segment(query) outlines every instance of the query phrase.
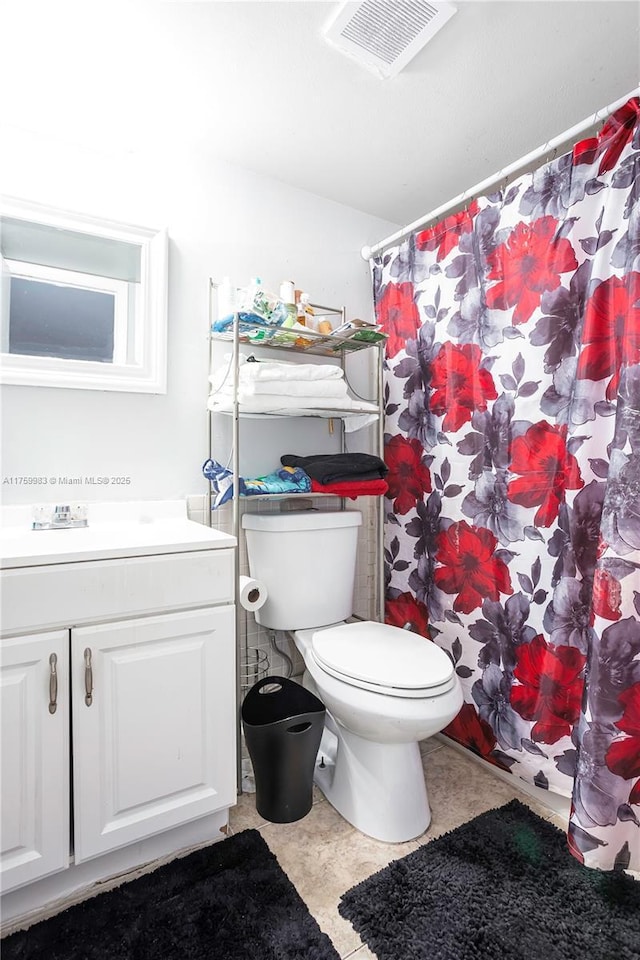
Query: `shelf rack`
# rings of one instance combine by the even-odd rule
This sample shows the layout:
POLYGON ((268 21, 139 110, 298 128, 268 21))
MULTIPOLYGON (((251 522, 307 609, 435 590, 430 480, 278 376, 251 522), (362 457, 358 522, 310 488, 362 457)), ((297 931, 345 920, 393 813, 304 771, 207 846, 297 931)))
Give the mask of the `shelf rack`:
MULTIPOLYGON (((334 334, 323 334, 310 330, 302 332, 279 327, 260 326, 242 321, 238 322, 236 315, 238 342, 252 346, 286 350, 292 352, 335 358, 347 353, 351 353, 370 348, 384 341, 385 336, 365 328, 355 328, 346 335, 334 334)), ((344 318, 344 308, 332 308, 311 304, 316 316, 339 314, 344 318)), ((235 330, 211 333, 212 339, 234 342, 235 330)))
MULTIPOLYGON (((208 340, 209 344, 208 367, 210 373, 212 368, 214 343, 222 341, 232 344, 231 369, 233 381, 233 403, 228 415, 233 416, 232 435, 232 465, 233 479, 232 526, 237 545, 234 554, 234 583, 239 583, 240 568, 240 500, 276 500, 325 497, 336 499, 335 495, 312 493, 267 494, 241 498, 239 488, 240 420, 246 417, 263 419, 276 416, 283 420, 287 414, 242 414, 238 400, 239 373, 238 366, 240 344, 298 354, 322 356, 338 359, 344 372, 346 356, 364 349, 375 349, 378 355, 376 367, 376 402, 378 409, 377 452, 380 457, 384 448, 382 353, 387 337, 377 338, 374 343, 360 335, 361 327, 346 335, 317 333, 311 330, 301 332, 279 327, 264 327, 265 337, 250 336, 256 325, 241 323, 238 313, 234 314, 231 329, 223 332, 212 332, 215 299, 220 283, 210 278, 208 305, 208 340)), ((384 497, 377 497, 377 538, 378 544, 376 578, 377 617, 380 622, 384 622, 384 553, 382 544, 384 523, 384 497)), ((236 667, 238 710, 238 746, 240 743, 240 705, 242 694, 242 678, 240 648, 240 605, 236 602, 236 623, 237 659, 236 667)), ((340 316, 340 326, 346 321, 346 307, 335 308, 311 303, 315 316, 340 316)), ((207 448, 211 458, 212 422, 213 412, 207 407, 207 448)), ((212 507, 211 484, 208 482, 207 505, 207 524, 212 525, 212 507)), ((238 788, 241 793, 242 775, 241 752, 238 748, 237 770, 238 788)), ((364 412, 355 410, 335 411, 333 419, 364 412)), ((299 416, 323 416, 327 418, 329 414, 309 412, 299 416)), ((344 429, 341 430, 341 448, 344 453, 344 429)), ((344 510, 346 498, 340 498, 344 510)))

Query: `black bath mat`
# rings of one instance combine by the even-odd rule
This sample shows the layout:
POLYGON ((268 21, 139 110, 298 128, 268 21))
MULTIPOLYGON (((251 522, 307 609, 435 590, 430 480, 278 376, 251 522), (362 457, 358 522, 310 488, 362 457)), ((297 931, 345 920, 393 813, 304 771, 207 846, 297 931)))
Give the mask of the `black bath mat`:
POLYGON ((324 935, 257 830, 248 830, 158 868, 153 872, 100 895, 2 941, 0 948, 2 960, 340 960, 328 937, 324 935))
POLYGON ((567 850, 565 834, 516 800, 486 813, 400 859, 345 893, 338 908, 341 914, 348 919, 379 960, 611 960, 638 960, 640 956, 640 883, 621 873, 604 873, 581 866, 567 850))

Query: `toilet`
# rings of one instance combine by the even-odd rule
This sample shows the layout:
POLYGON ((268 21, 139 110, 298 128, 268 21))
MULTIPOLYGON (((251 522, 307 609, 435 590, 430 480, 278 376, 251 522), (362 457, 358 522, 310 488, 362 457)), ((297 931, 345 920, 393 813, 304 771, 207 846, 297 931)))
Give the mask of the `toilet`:
POLYGON ((251 576, 265 583, 269 598, 255 614, 257 622, 267 628, 289 632, 305 662, 303 684, 321 699, 328 710, 313 779, 328 800, 343 817, 364 834, 386 842, 402 842, 416 838, 430 826, 430 812, 418 742, 440 731, 458 714, 463 702, 459 680, 447 654, 432 642, 408 630, 370 621, 346 621, 352 617, 358 531, 363 516, 357 511, 313 511, 243 515, 242 524, 245 533, 251 576))

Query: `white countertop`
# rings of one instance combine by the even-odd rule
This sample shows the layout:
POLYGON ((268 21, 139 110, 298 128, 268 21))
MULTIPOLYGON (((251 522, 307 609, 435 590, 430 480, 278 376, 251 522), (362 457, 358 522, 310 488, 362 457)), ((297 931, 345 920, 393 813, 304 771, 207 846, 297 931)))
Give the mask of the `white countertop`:
POLYGON ((145 501, 114 503, 88 503, 88 527, 35 531, 31 529, 32 505, 0 507, 0 568, 5 569, 20 567, 165 554, 234 547, 236 543, 235 537, 189 520, 187 516, 186 501, 145 501))

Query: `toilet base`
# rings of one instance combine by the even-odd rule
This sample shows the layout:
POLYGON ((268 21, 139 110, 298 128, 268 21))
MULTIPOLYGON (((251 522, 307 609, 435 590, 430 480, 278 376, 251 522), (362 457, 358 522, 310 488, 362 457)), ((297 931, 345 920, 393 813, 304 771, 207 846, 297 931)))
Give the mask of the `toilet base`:
POLYGON ((412 840, 419 836, 428 828, 431 818, 420 751, 418 743, 382 744, 363 739, 342 727, 338 727, 328 714, 316 763, 314 781, 330 803, 346 820, 363 833, 383 842, 397 843, 412 840))

